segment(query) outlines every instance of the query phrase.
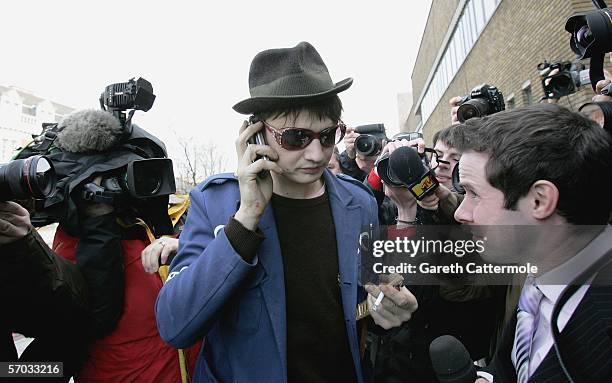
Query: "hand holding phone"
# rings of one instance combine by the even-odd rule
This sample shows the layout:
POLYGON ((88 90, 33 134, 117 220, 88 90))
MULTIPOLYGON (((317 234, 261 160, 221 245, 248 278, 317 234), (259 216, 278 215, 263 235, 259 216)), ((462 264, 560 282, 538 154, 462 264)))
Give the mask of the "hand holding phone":
POLYGON ((283 171, 275 161, 278 159, 278 154, 271 146, 256 143, 256 133, 262 133, 263 123, 251 121, 250 125, 248 120, 243 123, 236 141, 236 148, 238 156, 238 167, 235 173, 240 189, 240 203, 239 208, 234 217, 245 227, 250 230, 255 230, 263 213, 271 198, 273 186, 272 177, 268 175, 260 175, 260 173, 273 171, 281 175, 283 171), (270 160, 257 160, 256 156, 261 158, 265 156, 270 160))
MULTIPOLYGON (((249 144, 263 145, 267 145, 263 129, 253 135, 248 141, 249 144)), ((259 117, 255 115, 251 115, 248 120, 248 124, 251 125, 260 121, 259 117)), ((258 178, 265 178, 269 176, 269 171, 265 170, 258 173, 258 178)), ((258 155, 255 160, 256 161, 262 158, 266 160, 270 159, 266 156, 258 155)))

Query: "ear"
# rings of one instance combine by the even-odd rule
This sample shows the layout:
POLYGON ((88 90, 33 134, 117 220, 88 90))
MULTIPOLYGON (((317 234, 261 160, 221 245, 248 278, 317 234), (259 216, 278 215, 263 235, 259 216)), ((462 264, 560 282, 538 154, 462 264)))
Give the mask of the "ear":
POLYGON ((538 180, 532 185, 528 194, 530 201, 530 208, 532 217, 539 220, 547 219, 556 213, 559 196, 559 190, 552 182, 545 180, 538 180))

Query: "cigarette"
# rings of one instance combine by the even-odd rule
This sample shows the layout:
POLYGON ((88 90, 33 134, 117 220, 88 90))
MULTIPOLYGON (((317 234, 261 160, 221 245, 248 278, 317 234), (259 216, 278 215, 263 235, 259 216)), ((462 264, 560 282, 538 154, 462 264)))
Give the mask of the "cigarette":
POLYGON ((384 297, 384 293, 381 291, 379 294, 372 307, 372 311, 377 311, 378 308, 382 301, 384 297))

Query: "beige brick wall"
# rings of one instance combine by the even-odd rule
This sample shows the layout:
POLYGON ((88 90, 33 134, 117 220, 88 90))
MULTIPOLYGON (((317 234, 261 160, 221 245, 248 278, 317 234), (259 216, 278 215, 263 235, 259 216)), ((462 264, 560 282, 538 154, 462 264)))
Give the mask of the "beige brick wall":
MULTIPOLYGON (((536 65, 545 60, 572 60, 576 57, 569 47, 569 35, 564 29, 566 19, 574 13, 593 9, 591 0, 549 0, 545 1, 523 0, 503 0, 456 75, 425 125, 423 132, 426 140, 429 144, 434 133, 450 124, 450 109, 447 100, 454 96, 467 94, 471 88, 484 82, 498 87, 507 99, 513 92, 516 108, 525 104, 521 85, 530 80, 533 99, 535 103, 544 95, 536 65)), ((577 111, 578 106, 590 99, 592 92, 590 87, 584 87, 581 91, 561 100, 560 105, 571 106, 577 111)), ((431 66, 416 68, 412 77, 415 103, 419 95, 431 66)), ((414 105, 409 118, 407 131, 416 129, 416 119, 414 113, 418 105, 414 105)), ((431 10, 439 8, 439 4, 449 2, 445 0, 434 0, 431 10)), ((421 43, 431 51, 435 39, 421 43)), ((439 34, 449 26, 437 25, 439 34)), ((424 39, 437 33, 428 25, 431 35, 425 35, 424 39)), ((422 47, 423 53, 423 60, 425 60, 425 52, 422 47)))

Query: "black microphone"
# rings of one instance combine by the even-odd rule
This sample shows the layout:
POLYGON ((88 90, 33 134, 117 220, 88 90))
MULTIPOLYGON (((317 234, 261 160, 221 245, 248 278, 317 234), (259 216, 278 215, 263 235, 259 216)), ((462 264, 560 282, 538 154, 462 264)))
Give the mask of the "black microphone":
POLYGON ((389 158, 389 168, 388 173, 393 177, 398 179, 402 184, 406 185, 415 197, 419 200, 421 200, 431 193, 437 188, 439 184, 432 170, 427 169, 424 165, 420 156, 416 149, 404 146, 393 151, 389 158))
POLYGON ((124 129, 118 119, 110 113, 102 110, 81 110, 70 114, 62 119, 58 124, 59 131, 56 138, 55 143, 59 148, 68 152, 77 153, 97 153, 104 152, 112 148, 120 141, 124 134, 124 129))
POLYGON ((470 355, 462 343, 454 337, 449 335, 444 335, 433 340, 430 345, 429 352, 433 367, 437 378, 440 383, 474 383, 477 377, 476 370, 470 355))

